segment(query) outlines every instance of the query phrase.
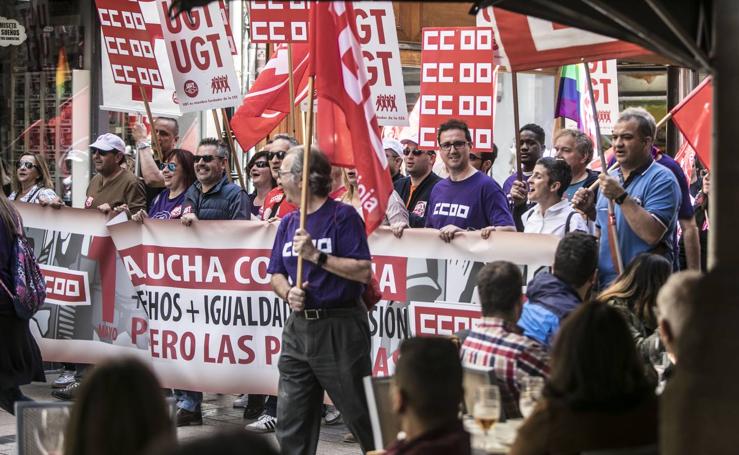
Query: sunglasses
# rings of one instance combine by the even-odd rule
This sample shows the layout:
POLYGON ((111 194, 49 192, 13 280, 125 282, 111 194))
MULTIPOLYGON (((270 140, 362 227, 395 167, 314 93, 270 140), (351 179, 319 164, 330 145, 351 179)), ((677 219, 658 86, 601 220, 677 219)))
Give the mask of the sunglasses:
POLYGON ((113 149, 114 150, 103 150, 95 148, 91 148, 91 153, 94 154, 96 153, 100 155, 101 156, 105 156, 111 153, 117 153, 117 150, 113 149))
POLYGON ((448 142, 440 144, 440 148, 443 150, 448 151, 453 147, 457 150, 459 150, 466 146, 470 142, 464 141, 456 141, 452 142, 448 142))
POLYGON ((416 157, 418 157, 424 154, 428 154, 430 155, 434 153, 431 151, 426 151, 418 149, 414 150, 411 151, 411 150, 407 148, 403 150, 403 155, 405 156, 409 156, 407 155, 411 154, 416 157))
POLYGON ((35 168, 39 169, 38 168, 38 166, 28 161, 20 161, 16 162, 16 169, 24 168, 29 170, 35 168))
POLYGON ((211 162, 216 158, 222 158, 214 155, 197 155, 199 156, 194 156, 194 162, 198 164, 201 160, 205 163, 209 163, 211 162))
POLYGON ((270 161, 276 157, 280 160, 283 160, 286 155, 286 151, 279 151, 275 152, 268 152, 267 156, 269 161, 270 161))
POLYGON ((167 162, 169 163, 162 163, 159 165, 159 169, 161 170, 168 169, 169 172, 175 172, 175 171, 177 167, 176 163, 172 162, 167 162))
POLYGON ((472 161, 477 161, 482 159, 477 155, 473 153, 470 153, 469 155, 469 159, 472 161))
POLYGON ((269 163, 266 161, 256 161, 258 162, 253 163, 250 169, 255 167, 258 168, 267 168, 269 167, 269 163))

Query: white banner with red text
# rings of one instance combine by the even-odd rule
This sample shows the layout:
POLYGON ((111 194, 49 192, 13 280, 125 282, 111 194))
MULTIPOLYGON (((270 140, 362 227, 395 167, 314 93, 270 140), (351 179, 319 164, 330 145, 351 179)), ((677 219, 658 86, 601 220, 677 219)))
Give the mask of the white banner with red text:
MULTIPOLYGON (((290 314, 289 306, 272 292, 266 270, 277 225, 253 221, 200 221, 188 229, 176 221, 147 220, 143 225, 130 222, 107 226, 105 217, 94 210, 42 208, 34 205, 18 204, 27 232, 48 282, 49 299, 32 321, 33 332, 37 335, 45 361, 96 363, 113 356, 136 355, 151 365, 165 387, 228 393, 276 393, 282 327, 290 314)), ((369 239, 375 273, 384 298, 369 314, 372 343, 372 362, 374 375, 392 375, 400 341, 415 335, 448 335, 472 327, 479 318, 479 300, 475 288, 476 275, 485 262, 505 259, 520 265, 527 283, 536 272, 551 265, 558 238, 546 235, 495 232, 489 240, 482 240, 478 232, 464 232, 450 244, 443 243, 432 229, 407 230, 402 239, 396 239, 387 228, 379 228, 369 239)))

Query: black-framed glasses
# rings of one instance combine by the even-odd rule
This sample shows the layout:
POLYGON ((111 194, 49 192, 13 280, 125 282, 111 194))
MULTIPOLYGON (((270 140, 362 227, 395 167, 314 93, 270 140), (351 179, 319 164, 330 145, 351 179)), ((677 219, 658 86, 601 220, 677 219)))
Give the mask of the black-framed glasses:
POLYGON ((443 150, 448 151, 453 147, 457 150, 459 150, 463 148, 469 144, 469 142, 467 141, 455 141, 453 142, 448 142, 440 144, 440 148, 443 150))
POLYGON ((403 155, 405 156, 409 156, 407 155, 411 154, 416 157, 418 157, 424 154, 433 154, 433 152, 431 151, 420 150, 420 149, 411 150, 407 148, 403 150, 403 155))
POLYGON ((160 163, 159 167, 161 171, 165 169, 165 168, 170 172, 175 172, 177 167, 176 163, 172 162, 167 162, 169 163, 160 163))
POLYGON ((469 159, 472 161, 476 161, 481 160, 481 157, 471 152, 469 155, 469 159))
POLYGON ((37 165, 29 161, 17 161, 16 164, 16 169, 20 169, 22 167, 29 170, 35 168, 39 169, 37 165))
POLYGON ((269 161, 273 160, 276 156, 280 161, 284 159, 286 155, 286 151, 279 151, 275 152, 268 152, 267 156, 269 161))
POLYGON ((216 158, 220 158, 220 157, 213 155, 207 154, 209 155, 198 155, 194 156, 194 162, 198 164, 201 160, 205 163, 209 163, 211 162, 216 158))

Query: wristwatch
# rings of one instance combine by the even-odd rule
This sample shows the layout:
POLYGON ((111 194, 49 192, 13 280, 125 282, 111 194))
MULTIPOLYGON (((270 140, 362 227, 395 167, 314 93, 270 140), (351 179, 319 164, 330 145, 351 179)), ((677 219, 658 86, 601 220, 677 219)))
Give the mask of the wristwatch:
POLYGON ((616 204, 620 205, 625 201, 628 196, 628 194, 625 190, 622 194, 617 197, 613 199, 616 204))
POLYGON ((324 252, 320 252, 317 260, 316 263, 317 266, 322 268, 323 267, 327 260, 328 255, 324 252))
POLYGON ((141 141, 136 144, 136 151, 148 148, 151 148, 151 143, 148 141, 141 141))

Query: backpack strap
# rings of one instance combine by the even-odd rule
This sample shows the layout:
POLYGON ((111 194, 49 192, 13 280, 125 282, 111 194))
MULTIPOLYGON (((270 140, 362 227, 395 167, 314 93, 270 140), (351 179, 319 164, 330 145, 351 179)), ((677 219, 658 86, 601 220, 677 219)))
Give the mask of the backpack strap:
POLYGON ((34 203, 34 199, 38 194, 41 190, 41 189, 42 188, 37 185, 35 185, 35 191, 28 196, 27 198, 27 202, 30 203, 34 203))
POLYGON ((564 234, 565 233, 566 234, 570 232, 571 226, 571 220, 574 215, 578 213, 577 212, 573 210, 568 215, 566 219, 565 228, 564 234))
POLYGON ((15 296, 10 291, 3 281, 0 278, 0 284, 12 301, 15 296))

